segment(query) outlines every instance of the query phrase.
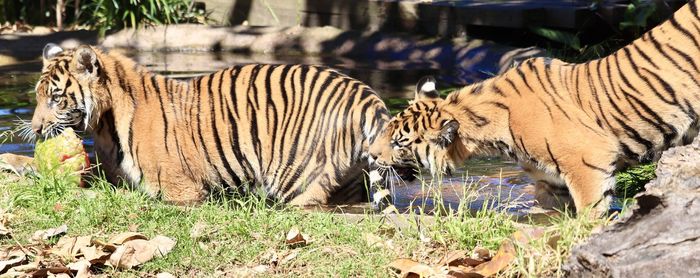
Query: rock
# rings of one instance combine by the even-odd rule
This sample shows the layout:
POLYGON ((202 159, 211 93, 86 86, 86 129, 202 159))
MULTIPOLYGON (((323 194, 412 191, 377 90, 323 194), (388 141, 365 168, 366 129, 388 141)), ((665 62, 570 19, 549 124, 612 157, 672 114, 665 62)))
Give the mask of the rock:
POLYGON ((574 248, 568 262, 563 268, 570 277, 700 277, 700 136, 690 145, 672 148, 663 154, 656 171, 657 178, 646 185, 646 191, 635 196, 637 203, 632 209, 632 213, 625 216, 619 222, 605 228, 601 233, 594 235, 584 244, 574 248))

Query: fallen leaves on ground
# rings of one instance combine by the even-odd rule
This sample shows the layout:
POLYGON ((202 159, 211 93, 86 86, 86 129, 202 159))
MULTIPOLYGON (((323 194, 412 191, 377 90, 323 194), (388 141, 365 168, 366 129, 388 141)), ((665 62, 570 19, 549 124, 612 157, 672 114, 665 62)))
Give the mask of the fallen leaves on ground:
POLYGON ((36 242, 44 241, 48 240, 52 238, 59 237, 63 235, 67 232, 68 228, 65 224, 56 228, 52 228, 45 230, 40 230, 35 232, 31 238, 31 241, 36 242))
MULTIPOLYGON (((146 236, 133 232, 125 232, 114 236, 107 241, 102 241, 91 236, 63 237, 53 246, 37 243, 30 246, 12 246, 0 250, 0 277, 58 277, 62 276, 83 278, 92 276, 94 271, 109 266, 119 269, 128 269, 136 267, 157 257, 161 257, 171 252, 176 244, 176 240, 160 235, 156 236, 149 240, 146 236)), ((45 240, 65 233, 67 229, 65 225, 58 228, 36 232, 34 238, 38 240, 45 240)))
MULTIPOLYGON (((389 264, 389 268, 394 270, 402 277, 489 277, 505 270, 516 260, 516 251, 515 244, 522 247, 526 246, 535 240, 541 239, 545 234, 544 229, 538 228, 529 228, 516 231, 511 237, 511 239, 507 239, 502 242, 497 252, 493 252, 487 249, 480 247, 476 247, 470 252, 466 250, 450 251, 437 261, 431 264, 423 263, 410 259, 402 258, 396 260, 389 264)), ((553 235, 548 241, 554 241, 554 245, 559 238, 553 235)))
POLYGON ((308 235, 301 233, 299 229, 296 227, 292 227, 287 234, 286 237, 285 243, 291 247, 299 247, 307 245, 310 241, 309 239, 310 239, 308 235))

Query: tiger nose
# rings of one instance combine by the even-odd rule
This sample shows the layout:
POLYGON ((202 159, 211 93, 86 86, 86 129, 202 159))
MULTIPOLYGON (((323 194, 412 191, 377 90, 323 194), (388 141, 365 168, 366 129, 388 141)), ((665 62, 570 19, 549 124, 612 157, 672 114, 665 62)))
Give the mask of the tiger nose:
POLYGON ((33 123, 32 125, 32 129, 37 135, 41 135, 42 129, 43 129, 43 125, 40 123, 33 123))

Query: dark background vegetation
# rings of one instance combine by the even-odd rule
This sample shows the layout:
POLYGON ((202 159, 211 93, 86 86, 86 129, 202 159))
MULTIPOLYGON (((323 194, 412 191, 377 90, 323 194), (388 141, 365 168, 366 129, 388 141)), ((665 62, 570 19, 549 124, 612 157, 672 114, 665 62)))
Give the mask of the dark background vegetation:
POLYGON ((206 15, 202 4, 192 0, 0 0, 0 23, 4 22, 34 25, 41 25, 55 27, 59 30, 81 26, 90 29, 95 29, 103 31, 116 30, 128 27, 136 27, 144 25, 152 25, 186 23, 202 23, 206 15))

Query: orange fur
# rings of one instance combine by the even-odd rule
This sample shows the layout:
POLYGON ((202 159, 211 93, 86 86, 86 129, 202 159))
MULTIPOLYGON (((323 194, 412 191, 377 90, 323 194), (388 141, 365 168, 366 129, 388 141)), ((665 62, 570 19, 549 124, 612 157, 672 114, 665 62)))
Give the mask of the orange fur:
POLYGON ((269 197, 296 205, 325 204, 341 189, 347 200, 363 197, 364 185, 356 183, 366 165, 366 154, 369 144, 389 117, 384 104, 368 86, 333 70, 313 66, 295 65, 253 65, 237 66, 188 80, 176 80, 154 74, 125 57, 86 46, 66 52, 47 45, 45 52, 45 65, 37 89, 37 106, 33 119, 33 128, 37 133, 50 136, 66 125, 88 130, 94 136, 96 155, 109 180, 116 183, 120 179, 154 196, 159 196, 168 201, 183 204, 199 202, 213 190, 248 192, 253 185, 260 185, 269 197))
POLYGON ((615 172, 631 164, 658 159, 662 151, 676 145, 687 143, 697 135, 700 104, 700 24, 697 1, 693 0, 674 14, 670 20, 653 29, 631 44, 605 58, 580 64, 572 64, 548 58, 530 59, 498 76, 452 93, 444 100, 432 97, 420 98, 392 120, 370 150, 379 165, 398 165, 409 159, 428 162, 434 160, 430 166, 443 171, 446 166, 458 164, 475 152, 500 153, 519 161, 523 167, 537 182, 537 195, 543 205, 573 204, 577 210, 597 204, 594 214, 600 214, 607 210, 610 196, 613 192, 615 172), (457 136, 447 145, 440 145, 441 139, 457 136), (389 148, 390 142, 403 141, 398 148, 389 148), (459 126, 453 135, 444 127, 459 126), (451 148, 457 148, 458 152, 451 155, 451 148), (402 154, 413 154, 413 159, 402 154))

